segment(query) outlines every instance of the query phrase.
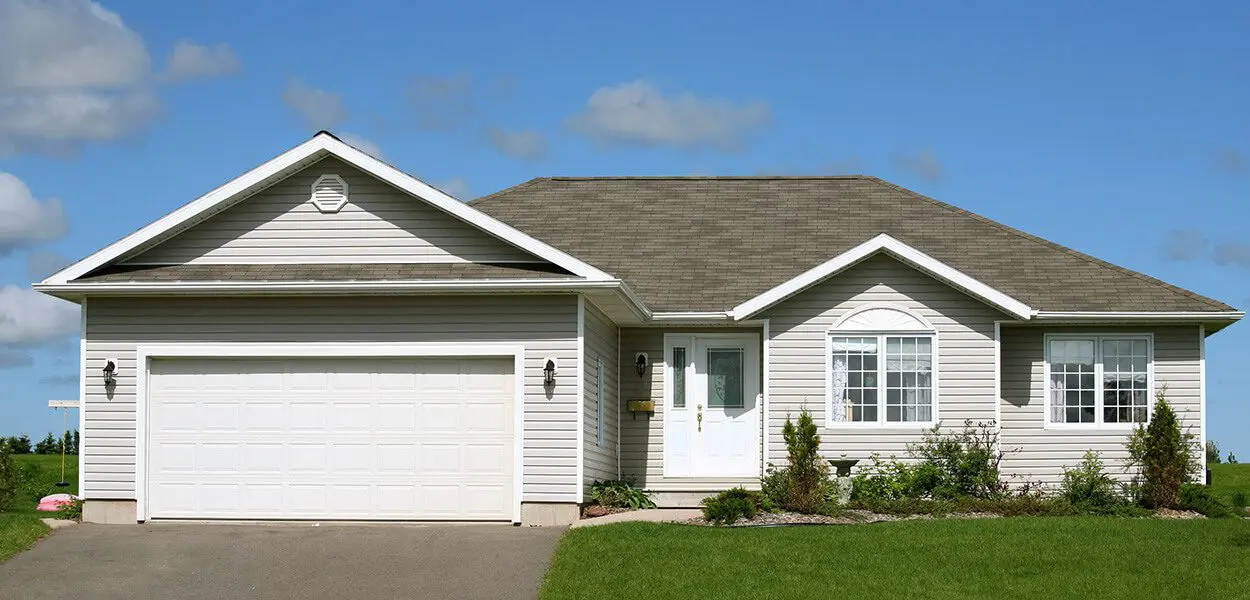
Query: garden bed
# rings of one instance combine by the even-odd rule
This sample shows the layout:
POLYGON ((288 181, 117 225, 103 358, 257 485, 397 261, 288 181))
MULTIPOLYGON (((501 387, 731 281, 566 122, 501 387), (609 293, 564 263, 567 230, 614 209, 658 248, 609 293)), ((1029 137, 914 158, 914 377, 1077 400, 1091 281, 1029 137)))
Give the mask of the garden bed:
MULTIPOLYGON (((847 510, 835 515, 807 514, 793 512, 761 513, 750 519, 740 519, 732 524, 722 525, 728 527, 764 527, 814 525, 852 525, 911 520, 933 519, 935 515, 927 514, 898 515, 877 513, 865 510, 847 510)), ((1001 518, 998 514, 979 512, 951 513, 936 518, 962 519, 1001 518)), ((719 526, 703 517, 698 517, 683 522, 684 524, 702 526, 719 526)))

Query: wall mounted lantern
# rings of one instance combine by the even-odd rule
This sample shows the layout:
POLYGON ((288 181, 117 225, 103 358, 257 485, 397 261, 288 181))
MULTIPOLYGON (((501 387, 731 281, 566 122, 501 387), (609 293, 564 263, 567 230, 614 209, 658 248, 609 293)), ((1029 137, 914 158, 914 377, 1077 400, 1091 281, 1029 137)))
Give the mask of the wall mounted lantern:
POLYGON ((116 384, 116 374, 117 368, 115 362, 112 360, 107 360, 105 365, 102 370, 103 372, 104 382, 106 386, 111 386, 116 384))
POLYGON ((557 369, 555 358, 547 358, 544 362, 543 374, 544 378, 544 386, 553 386, 555 382, 555 377, 557 369))
POLYGON ((636 355, 634 364, 636 373, 639 377, 643 377, 645 375, 647 367, 649 363, 649 359, 646 353, 639 352, 636 355))

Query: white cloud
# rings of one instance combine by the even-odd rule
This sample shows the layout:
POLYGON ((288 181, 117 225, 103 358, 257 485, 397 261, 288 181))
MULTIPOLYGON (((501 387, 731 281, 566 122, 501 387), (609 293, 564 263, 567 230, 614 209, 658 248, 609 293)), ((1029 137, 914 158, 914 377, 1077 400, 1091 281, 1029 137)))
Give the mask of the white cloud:
POLYGON ((221 43, 211 46, 197 44, 188 40, 180 40, 175 45, 167 59, 163 76, 168 81, 183 81, 189 79, 219 77, 235 74, 241 70, 241 62, 228 44, 221 43))
POLYGON ((56 239, 64 235, 68 230, 68 224, 61 201, 54 198, 43 201, 36 199, 26 185, 14 175, 0 171, 0 255, 6 254, 13 249, 56 239))
POLYGON ((1234 242, 1223 242, 1214 245, 1213 250, 1213 259, 1216 264, 1238 266, 1246 268, 1250 268, 1250 243, 1234 242))
POLYGON ((594 92, 581 112, 569 118, 567 124, 570 130, 585 136, 602 146, 625 144, 643 146, 668 146, 688 148, 709 147, 725 151, 739 150, 747 137, 767 127, 771 122, 771 109, 765 102, 754 102, 738 105, 724 99, 704 99, 689 93, 680 93, 667 96, 648 82, 640 80, 611 87, 603 87, 594 92))
POLYGON ((469 76, 464 74, 445 77, 416 77, 410 82, 407 92, 408 101, 416 113, 418 126, 422 129, 434 131, 452 131, 465 124, 475 111, 473 82, 469 76))
POLYGON ((26 255, 26 267, 27 275, 34 280, 41 280, 54 273, 59 271, 73 262, 71 259, 57 252, 45 250, 32 250, 26 255))
POLYGON ((1202 258, 1207 252, 1209 244, 1205 235, 1202 231, 1191 229, 1178 230, 1170 231, 1161 244, 1160 249, 1163 256, 1166 260, 1181 261, 1190 261, 1202 258))
POLYGON ((542 134, 532 131, 520 131, 508 130, 496 127, 490 127, 487 132, 491 145, 498 151, 506 155, 526 160, 537 160, 545 156, 547 149, 547 143, 545 138, 542 134))
POLYGON ((378 144, 357 134, 346 132, 339 136, 344 142, 367 154, 379 159, 383 158, 383 154, 378 144))
POLYGON ((27 288, 7 285, 0 289, 0 345, 31 346, 49 343, 79 332, 79 307, 69 302, 48 296, 27 288))
POLYGON ((435 186, 440 190, 449 195, 462 201, 470 199, 470 188, 468 182, 462 178, 456 177, 435 186))
POLYGON ((282 93, 282 101, 300 117, 309 129, 322 130, 332 129, 347 119, 348 112, 340 96, 321 89, 309 86, 299 78, 291 78, 282 93))
MULTIPOLYGON (((141 132, 161 114, 161 103, 155 93, 152 61, 142 38, 125 24, 119 15, 89 0, 0 0, 0 156, 29 152, 63 154, 75 152, 82 144, 110 141, 141 132)), ((224 43, 209 48, 180 41, 170 55, 170 80, 184 80, 194 76, 213 76, 238 67, 238 60, 224 43)))
POLYGON ((944 174, 944 168, 940 161, 932 150, 927 149, 917 152, 903 152, 895 153, 891 158, 895 167, 927 181, 936 181, 942 178, 944 174))

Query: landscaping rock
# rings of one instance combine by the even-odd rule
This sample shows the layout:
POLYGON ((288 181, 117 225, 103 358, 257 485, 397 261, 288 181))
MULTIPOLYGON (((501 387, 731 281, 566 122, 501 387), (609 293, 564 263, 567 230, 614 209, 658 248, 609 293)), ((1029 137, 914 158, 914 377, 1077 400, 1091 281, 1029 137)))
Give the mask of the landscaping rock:
POLYGON ((1193 511, 1186 511, 1163 508, 1164 509, 1157 509, 1156 516, 1160 518, 1171 519, 1206 519, 1206 516, 1193 511))

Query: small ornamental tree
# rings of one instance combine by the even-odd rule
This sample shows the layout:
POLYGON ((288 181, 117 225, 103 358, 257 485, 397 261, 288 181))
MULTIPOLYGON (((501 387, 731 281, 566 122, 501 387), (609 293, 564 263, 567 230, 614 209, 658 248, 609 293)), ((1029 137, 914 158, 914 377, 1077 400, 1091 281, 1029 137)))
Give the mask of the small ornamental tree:
POLYGON ((818 512, 823 505, 825 486, 828 476, 828 466, 819 455, 820 437, 817 433, 818 429, 810 413, 803 408, 796 424, 788 418, 783 427, 783 438, 787 447, 789 465, 786 470, 787 488, 784 508, 798 512, 809 514, 818 512))
POLYGON ((1210 464, 1211 463, 1217 464, 1221 462, 1220 450, 1219 450, 1218 445, 1215 440, 1207 440, 1205 448, 1206 462, 1210 464))
POLYGON ((1160 390, 1149 424, 1137 426, 1125 446, 1129 455, 1128 468, 1140 468, 1143 481, 1141 490, 1143 503, 1150 508, 1177 508, 1180 504, 1180 492, 1182 483, 1188 482, 1198 469, 1198 457, 1201 453, 1195 434, 1182 432, 1176 414, 1165 398, 1165 390, 1160 390))

